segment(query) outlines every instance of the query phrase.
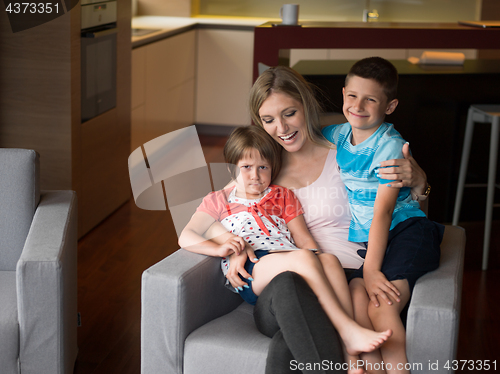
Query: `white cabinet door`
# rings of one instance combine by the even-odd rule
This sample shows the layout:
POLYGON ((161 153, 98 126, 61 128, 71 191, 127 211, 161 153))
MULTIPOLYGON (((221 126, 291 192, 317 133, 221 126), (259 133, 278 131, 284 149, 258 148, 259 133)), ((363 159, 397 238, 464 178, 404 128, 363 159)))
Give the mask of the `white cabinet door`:
POLYGON ((193 30, 174 36, 132 50, 132 114, 131 149, 134 150, 139 146, 148 141, 167 133, 194 124, 195 61, 196 51, 196 31, 193 30))
POLYGON ((253 44, 254 36, 253 31, 229 30, 199 29, 198 34, 197 79, 196 86, 196 111, 195 122, 201 124, 225 125, 232 126, 236 125, 240 126, 247 125, 251 122, 247 104, 249 91, 252 84, 253 44))
POLYGON ((132 110, 144 104, 145 100, 145 91, 146 57, 146 47, 140 47, 132 50, 132 60, 131 64, 132 68, 131 91, 131 106, 132 110))
POLYGON ((151 96, 172 88, 181 84, 194 77, 195 73, 195 44, 196 32, 193 30, 146 45, 147 57, 146 78, 147 94, 146 101, 150 100, 151 96))

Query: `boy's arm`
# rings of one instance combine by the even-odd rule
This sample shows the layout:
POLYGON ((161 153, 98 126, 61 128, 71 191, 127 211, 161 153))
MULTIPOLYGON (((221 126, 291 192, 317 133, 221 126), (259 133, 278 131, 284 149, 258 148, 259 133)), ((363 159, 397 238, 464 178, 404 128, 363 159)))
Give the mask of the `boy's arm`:
POLYGON ((384 275, 381 271, 382 264, 387 246, 389 232, 392 220, 392 215, 399 191, 399 189, 388 187, 384 184, 380 184, 378 188, 377 194, 374 206, 374 214, 370 229, 369 235, 368 248, 363 268, 363 276, 366 289, 371 301, 377 306, 379 306, 378 296, 390 304, 392 303, 388 296, 389 295, 399 302, 399 291, 384 275))
MULTIPOLYGON (((402 159, 392 159, 381 162, 381 168, 378 169, 379 177, 383 179, 395 180, 389 184, 392 188, 411 187, 412 196, 417 195, 423 195, 428 186, 427 177, 425 172, 411 155, 408 141, 403 146, 402 151, 404 158, 402 159)), ((419 200, 420 207, 425 213, 427 210, 428 200, 419 200)))
POLYGON ((192 252, 217 257, 224 257, 234 253, 240 253, 245 246, 245 241, 240 237, 226 231, 222 225, 218 226, 218 230, 214 232, 215 240, 208 240, 202 235, 217 221, 206 212, 196 212, 183 230, 179 238, 178 242, 181 247, 192 252))
POLYGON ((319 249, 318 245, 310 233, 308 229, 302 214, 301 214, 288 222, 287 225, 297 247, 302 249, 319 249))

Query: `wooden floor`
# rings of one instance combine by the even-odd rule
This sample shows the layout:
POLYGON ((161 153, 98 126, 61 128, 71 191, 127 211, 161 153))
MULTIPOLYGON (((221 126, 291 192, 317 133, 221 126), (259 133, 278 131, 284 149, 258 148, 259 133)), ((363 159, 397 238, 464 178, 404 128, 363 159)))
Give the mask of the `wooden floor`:
MULTIPOLYGON (((137 208, 132 199, 78 242, 78 304, 82 319, 82 325, 78 331, 78 353, 74 374, 140 374, 140 301, 142 272, 177 249, 177 238, 169 213, 164 211, 145 211, 137 208)), ((461 223, 467 232, 467 241, 458 354, 459 360, 497 360, 497 368, 500 364, 498 349, 500 341, 500 222, 494 221, 489 270, 485 272, 480 271, 483 223, 461 223)), ((222 162, 221 151, 225 138, 201 137, 207 162, 222 162)), ((475 371, 459 370, 458 373, 470 373, 475 371)))

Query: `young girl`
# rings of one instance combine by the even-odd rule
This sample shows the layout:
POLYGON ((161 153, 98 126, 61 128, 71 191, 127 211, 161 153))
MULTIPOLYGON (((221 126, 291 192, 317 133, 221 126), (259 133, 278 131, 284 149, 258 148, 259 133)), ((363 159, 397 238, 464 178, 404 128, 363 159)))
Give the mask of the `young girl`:
POLYGON ((188 250, 206 255, 223 257, 222 266, 226 276, 231 284, 247 302, 254 304, 259 294, 276 275, 286 271, 294 271, 303 277, 316 295, 323 308, 342 338, 345 348, 347 362, 354 362, 359 352, 369 352, 379 347, 390 337, 393 331, 376 332, 361 327, 352 318, 352 307, 345 275, 339 262, 335 256, 325 253, 317 255, 311 250, 319 248, 304 222, 302 207, 293 193, 286 188, 271 184, 272 179, 278 174, 281 166, 281 147, 259 126, 249 126, 236 129, 229 138, 224 149, 225 162, 236 167, 231 170, 234 183, 229 188, 208 194, 182 232, 178 244, 188 250), (250 247, 257 258, 247 259, 244 269, 229 269, 227 256, 244 255, 250 247), (226 231, 215 240, 207 240, 202 236, 215 222, 220 222, 226 231), (288 251, 271 251, 284 248, 288 251))

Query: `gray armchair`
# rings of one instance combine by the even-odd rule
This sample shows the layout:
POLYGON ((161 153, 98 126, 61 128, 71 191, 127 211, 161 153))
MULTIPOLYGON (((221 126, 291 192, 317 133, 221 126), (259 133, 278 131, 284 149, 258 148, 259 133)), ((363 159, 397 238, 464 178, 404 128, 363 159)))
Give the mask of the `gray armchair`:
POLYGON ((76 335, 77 323, 77 306, 76 302, 77 288, 77 215, 76 194, 71 191, 39 191, 39 158, 35 151, 16 149, 0 149, 0 371, 4 374, 68 374, 73 372, 77 349, 76 335))
MULTIPOLYGON (((252 306, 242 302, 239 296, 230 292, 225 288, 219 260, 180 249, 144 272, 142 281, 141 374, 172 374, 225 373, 251 374, 264 373, 268 347, 271 340, 259 332, 254 324, 252 306)), ((465 234, 464 229, 454 226, 447 226, 441 248, 442 252, 440 266, 437 270, 427 274, 419 279, 415 287, 407 317, 407 352, 410 363, 414 365, 413 373, 441 373, 448 372, 444 367, 445 362, 456 357, 461 299, 465 234), (429 363, 434 363, 439 359, 439 370, 429 369, 429 363)))

